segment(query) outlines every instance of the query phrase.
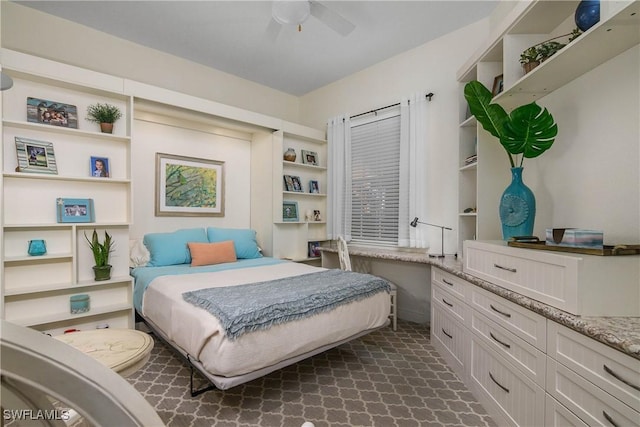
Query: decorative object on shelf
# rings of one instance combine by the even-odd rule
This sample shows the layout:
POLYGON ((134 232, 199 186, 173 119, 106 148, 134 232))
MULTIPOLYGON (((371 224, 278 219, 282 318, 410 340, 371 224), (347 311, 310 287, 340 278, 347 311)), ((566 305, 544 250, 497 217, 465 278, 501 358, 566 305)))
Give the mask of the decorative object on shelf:
POLYGON ((195 158, 161 153, 156 153, 156 201, 155 216, 224 216, 224 162, 206 159, 195 158))
POLYGON ((293 148, 289 148, 284 152, 283 157, 284 161, 295 162, 297 155, 294 149, 293 148))
POLYGON ((318 160, 317 158, 318 156, 316 152, 305 150, 301 150, 303 164, 314 165, 318 166, 318 160))
POLYGON ((520 63, 522 64, 525 74, 529 73, 531 71, 535 68, 540 64, 539 54, 535 46, 534 47, 530 47, 524 50, 520 56, 520 63))
POLYGON ((301 182, 300 177, 296 176, 291 176, 292 186, 292 190, 289 191, 301 192, 304 192, 301 182))
POLYGON ((322 221, 321 211, 319 210, 314 210, 313 213, 314 221, 322 221))
POLYGON ((320 193, 319 182, 316 180, 310 180, 309 185, 309 192, 314 194, 318 194, 320 193))
POLYGON ((298 203, 295 201, 283 201, 282 217, 283 221, 295 222, 299 221, 298 207, 298 203))
POLYGON ((313 211, 311 209, 307 209, 305 213, 305 220, 308 222, 313 220, 313 211))
POLYGON ((4 72, 0 72, 0 91, 4 91, 9 89, 14 86, 13 85, 13 79, 9 75, 4 72))
POLYGON ((603 230, 589 230, 573 228, 548 228, 546 231, 546 244, 549 245, 565 246, 602 249, 604 245, 603 240, 603 230))
POLYGON ((320 252, 319 247, 320 249, 320 243, 316 241, 312 241, 314 242, 308 242, 308 256, 311 258, 316 258, 321 256, 320 252))
POLYGON ((41 256, 45 254, 47 252, 45 240, 41 239, 33 239, 28 241, 28 254, 32 256, 41 256))
POLYGON ((95 264, 93 268, 95 280, 98 281, 109 280, 111 276, 111 270, 112 266, 109 263, 109 258, 112 251, 114 243, 111 237, 105 229, 104 240, 101 244, 96 229, 93 230, 91 241, 84 232, 84 235, 89 245, 93 255, 95 264))
POLYGON ((427 225, 440 228, 441 230, 441 252, 438 256, 438 254, 429 254, 429 257, 441 258, 445 258, 443 244, 444 246, 444 230, 451 230, 453 229, 445 226, 428 223, 420 221, 418 217, 413 217, 415 218, 411 221, 410 226, 416 228, 418 223, 427 225))
POLYGON ((525 196, 526 190, 521 189, 522 179, 522 167, 524 158, 533 158, 540 155, 551 147, 558 132, 558 128, 551 114, 548 110, 539 106, 534 102, 517 107, 509 115, 500 104, 491 104, 492 94, 481 82, 471 81, 465 85, 464 94, 471 111, 483 128, 497 138, 505 150, 512 169, 512 180, 520 182, 506 188, 501 198, 499 210, 502 221, 503 240, 508 240, 511 236, 532 234, 535 217, 535 199, 532 192, 531 197, 525 196), (517 225, 513 224, 524 218, 523 222, 517 225), (510 189, 518 190, 511 194, 510 189))
POLYGON ((65 198, 56 198, 57 223, 90 223, 95 221, 94 206, 93 199, 65 198))
POLYGON ((27 121, 29 122, 45 124, 64 127, 74 128, 78 128, 77 117, 77 110, 76 106, 52 101, 42 100, 37 98, 27 97, 27 121))
POLYGON ((91 156, 90 160, 91 176, 95 177, 99 177, 106 178, 110 177, 110 172, 109 159, 104 157, 99 157, 91 156))
POLYGON ((116 106, 109 104, 96 103, 88 106, 86 120, 92 122, 100 124, 101 133, 107 133, 111 134, 113 131, 113 127, 115 122, 122 117, 122 111, 116 106))
MULTIPOLYGON (((70 314, 79 314, 87 312, 90 310, 90 296, 87 294, 81 294, 75 295, 70 296, 70 314)), ((67 333, 67 331, 64 332, 67 333)))
POLYGON ((504 86, 503 81, 503 74, 499 74, 501 75, 495 77, 493 83, 492 94, 494 97, 503 91, 504 86))
POLYGON ((575 22, 578 28, 583 31, 587 31, 589 29, 594 25, 599 22, 600 18, 600 0, 582 0, 578 5, 575 12, 575 22))
POLYGON ((556 41, 554 41, 561 38, 568 37, 568 43, 572 42, 582 34, 579 28, 575 28, 571 33, 566 34, 552 38, 543 42, 534 45, 524 50, 520 56, 520 61, 526 74, 545 61, 567 45, 556 41))
POLYGON ((27 172, 53 174, 57 174, 57 165, 52 142, 48 142, 19 137, 15 137, 16 148, 18 164, 16 171, 21 172, 27 172))

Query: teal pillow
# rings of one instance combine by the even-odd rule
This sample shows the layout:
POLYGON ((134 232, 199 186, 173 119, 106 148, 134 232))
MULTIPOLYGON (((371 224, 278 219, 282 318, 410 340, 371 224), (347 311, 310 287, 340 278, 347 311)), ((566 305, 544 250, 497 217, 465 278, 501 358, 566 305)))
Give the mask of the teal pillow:
POLYGON ((207 227, 207 236, 210 243, 233 240, 237 259, 250 259, 263 257, 258 247, 255 230, 249 229, 237 229, 225 228, 207 227))
POLYGON ((187 243, 191 242, 208 243, 207 236, 204 228, 196 228, 192 229, 183 229, 167 233, 150 233, 145 235, 143 239, 144 244, 150 253, 150 260, 147 266, 165 266, 191 263, 191 255, 187 243))

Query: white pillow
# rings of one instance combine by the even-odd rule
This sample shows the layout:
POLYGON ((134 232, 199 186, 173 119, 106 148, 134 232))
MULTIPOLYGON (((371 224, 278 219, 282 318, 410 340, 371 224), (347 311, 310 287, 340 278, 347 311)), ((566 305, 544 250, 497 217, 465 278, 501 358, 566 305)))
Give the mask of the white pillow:
POLYGON ((150 253, 146 247, 141 239, 129 240, 129 265, 131 268, 140 267, 146 266, 150 260, 150 253))

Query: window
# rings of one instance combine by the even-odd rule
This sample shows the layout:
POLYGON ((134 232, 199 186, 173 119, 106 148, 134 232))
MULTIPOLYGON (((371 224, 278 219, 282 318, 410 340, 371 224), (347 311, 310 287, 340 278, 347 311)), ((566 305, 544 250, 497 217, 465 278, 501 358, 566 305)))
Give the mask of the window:
POLYGON ((399 107, 380 115, 356 122, 352 122, 351 131, 351 164, 352 192, 351 237, 354 242, 398 246, 398 226, 400 195, 399 171, 400 165, 400 120, 399 107))

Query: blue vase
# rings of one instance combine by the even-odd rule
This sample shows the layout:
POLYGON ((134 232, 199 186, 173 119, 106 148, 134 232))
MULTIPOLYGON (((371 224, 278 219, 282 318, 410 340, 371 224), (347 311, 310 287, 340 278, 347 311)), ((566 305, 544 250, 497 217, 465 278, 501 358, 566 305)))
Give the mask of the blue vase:
POLYGON ((583 31, 586 31, 594 25, 599 22, 600 18, 600 0, 582 0, 576 9, 575 14, 575 22, 578 28, 583 31))
POLYGON ((511 167, 512 177, 512 182, 505 190, 500 200, 499 213, 502 226, 503 239, 508 241, 510 237, 517 236, 532 236, 536 210, 535 198, 533 192, 523 183, 522 176, 523 167, 511 167))
POLYGON ((28 254, 31 256, 40 256, 46 254, 46 244, 45 240, 39 239, 33 239, 35 240, 30 240, 28 243, 28 254))

